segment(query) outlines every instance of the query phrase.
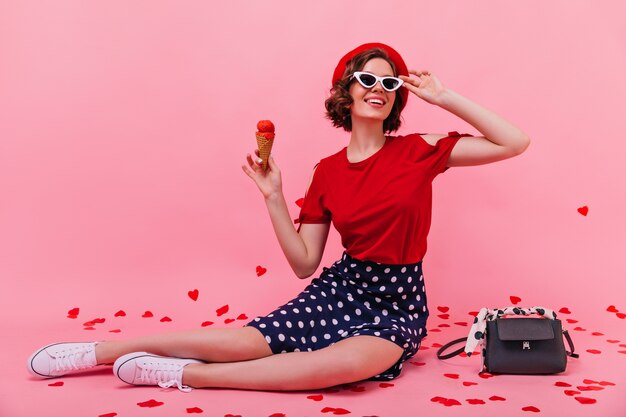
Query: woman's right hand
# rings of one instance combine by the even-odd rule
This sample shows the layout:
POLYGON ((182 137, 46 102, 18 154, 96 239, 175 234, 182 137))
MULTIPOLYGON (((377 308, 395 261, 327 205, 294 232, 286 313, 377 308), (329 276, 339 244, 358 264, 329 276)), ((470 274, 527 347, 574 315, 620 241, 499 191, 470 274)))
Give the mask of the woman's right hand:
POLYGON ((259 157, 259 152, 257 148, 255 151, 255 160, 253 160, 250 154, 247 154, 247 160, 248 166, 242 165, 243 171, 255 182, 265 199, 267 199, 282 192, 282 182, 280 170, 274 161, 272 156, 269 155, 268 168, 265 172, 261 166, 262 162, 259 157))

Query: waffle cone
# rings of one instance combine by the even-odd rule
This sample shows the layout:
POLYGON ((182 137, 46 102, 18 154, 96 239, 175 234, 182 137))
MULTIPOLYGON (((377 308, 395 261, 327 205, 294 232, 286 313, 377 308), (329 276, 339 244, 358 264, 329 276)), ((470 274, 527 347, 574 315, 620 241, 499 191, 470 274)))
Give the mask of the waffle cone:
POLYGON ((257 144, 259 151, 259 156, 262 160, 262 167, 264 171, 267 170, 269 157, 273 144, 274 140, 269 140, 264 137, 257 134, 256 136, 257 144))

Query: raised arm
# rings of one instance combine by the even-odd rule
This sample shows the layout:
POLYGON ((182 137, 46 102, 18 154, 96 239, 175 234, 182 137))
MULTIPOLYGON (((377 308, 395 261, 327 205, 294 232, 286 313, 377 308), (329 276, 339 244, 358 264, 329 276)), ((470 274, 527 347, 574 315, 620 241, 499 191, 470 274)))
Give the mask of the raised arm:
MULTIPOLYGON (((484 136, 461 138, 454 147, 447 162, 447 166, 462 166, 486 164, 509 158, 522 153, 530 145, 530 139, 525 133, 502 117, 443 85, 436 76, 427 71, 416 71, 412 70, 409 72, 418 78, 400 76, 405 82, 404 86, 419 97, 428 102, 451 112, 475 127, 484 136)), ((434 142, 438 139, 437 135, 429 135, 434 142)), ((439 134, 439 138, 445 136, 439 134)))
POLYGON ((331 224, 302 224, 299 232, 297 232, 291 219, 282 190, 281 172, 271 156, 268 162, 268 171, 264 172, 256 161, 252 160, 251 156, 247 155, 248 166, 241 166, 245 173, 254 180, 264 197, 275 233, 282 249, 291 267, 297 276, 302 279, 309 277, 314 273, 320 264, 331 224))

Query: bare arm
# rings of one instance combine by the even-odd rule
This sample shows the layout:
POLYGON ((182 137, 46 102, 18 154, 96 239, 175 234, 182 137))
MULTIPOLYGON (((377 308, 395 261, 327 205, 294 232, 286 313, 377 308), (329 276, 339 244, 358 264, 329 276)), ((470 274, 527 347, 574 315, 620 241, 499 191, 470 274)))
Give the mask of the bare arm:
MULTIPOLYGON (((427 102, 438 106, 453 113, 473 126, 485 136, 479 137, 464 137, 459 140, 452 151, 446 166, 461 166, 487 164, 509 158, 521 153, 529 146, 530 140, 528 136, 518 128, 497 114, 485 108, 443 85, 439 79, 428 71, 417 71, 411 70, 410 73, 417 77, 400 76, 405 82, 404 87, 427 102)), ((424 139, 432 143, 446 135, 433 135, 424 139)))
POLYGON ((303 224, 300 229, 300 233, 297 232, 292 222, 282 190, 282 184, 280 170, 270 155, 268 163, 268 171, 264 172, 256 162, 252 160, 251 156, 247 155, 248 166, 241 166, 245 173, 256 182, 264 197, 273 227, 280 245, 290 265, 297 276, 302 279, 311 276, 316 270, 320 264, 329 231, 330 224, 303 224))

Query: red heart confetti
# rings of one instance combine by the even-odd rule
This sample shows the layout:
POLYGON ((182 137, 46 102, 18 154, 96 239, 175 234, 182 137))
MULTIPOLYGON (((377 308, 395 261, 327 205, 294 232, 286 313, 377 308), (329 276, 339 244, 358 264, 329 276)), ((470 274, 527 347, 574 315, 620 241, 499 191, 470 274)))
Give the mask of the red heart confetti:
POLYGON ((423 366, 427 364, 423 362, 422 362, 408 362, 412 365, 417 366, 423 366))
POLYGON ((613 305, 610 305, 607 309, 608 312, 616 313, 620 311, 613 305))
POLYGON ((445 306, 438 306, 437 309, 442 313, 447 313, 449 311, 449 307, 445 306))
POLYGON ((579 327, 575 327, 574 330, 577 331, 585 331, 587 330, 583 328, 578 326, 579 327))
POLYGON ((240 314, 237 318, 237 320, 244 320, 248 319, 247 315, 245 314, 240 314))
POLYGON ((305 398, 310 399, 314 401, 321 401, 323 400, 323 396, 322 394, 319 394, 315 395, 310 395, 305 398))
POLYGON ((229 324, 235 321, 235 319, 229 318, 225 319, 224 322, 225 324, 229 324))
POLYGON ((475 405, 479 405, 486 404, 484 403, 486 402, 481 399, 466 399, 466 401, 470 404, 475 405))
POLYGON ((558 387, 571 387, 572 385, 568 383, 560 381, 557 381, 554 385, 558 387))
POLYGON ((152 312, 150 311, 145 311, 143 315, 141 316, 144 318, 149 318, 154 316, 152 312))
POLYGON ((72 319, 76 319, 79 313, 80 309, 78 308, 72 308, 72 309, 68 311, 68 315, 67 317, 72 319))
POLYGON ((581 393, 580 391, 572 390, 564 390, 565 395, 570 396, 572 396, 577 395, 581 393))
POLYGON ((605 387, 592 385, 593 386, 577 386, 577 389, 580 391, 599 391, 605 389, 603 388, 605 387))
POLYGON ((624 313, 616 313, 616 316, 621 319, 622 319, 626 318, 626 314, 624 313))
POLYGON ((537 408, 533 406, 527 406, 522 408, 523 411, 536 412, 540 412, 540 409, 537 408))
POLYGON ((327 413, 332 412, 332 414, 339 415, 347 414, 351 413, 351 412, 345 409, 341 408, 326 407, 321 410, 322 413, 327 413))
POLYGON ((464 384, 462 385, 466 386, 479 385, 477 384, 479 383, 466 381, 462 383, 464 384))
MULTIPOLYGON (((243 417, 240 415, 226 414, 224 417, 243 417)), ((284 417, 284 414, 280 414, 283 416, 284 417)))
POLYGON ((64 382, 62 381, 60 381, 58 382, 53 383, 47 385, 49 386, 54 387, 59 387, 64 385, 64 382))
POLYGON ((580 396, 578 397, 573 397, 582 404, 593 404, 597 402, 597 400, 595 399, 580 396))
POLYGON ((287 416, 283 413, 275 413, 269 416, 270 417, 285 417, 287 416))
POLYGON ((438 315, 438 317, 445 320, 449 319, 449 314, 442 314, 438 315))
POLYGON ((589 379, 584 379, 583 382, 585 384, 598 384, 598 381, 593 380, 589 379))
POLYGON ((593 354, 601 354, 601 351, 596 349, 587 349, 586 351, 593 354))
POLYGON ((479 312, 477 311, 471 311, 467 313, 469 314, 468 315, 476 317, 477 316, 479 312))
POLYGON ((560 309, 559 312, 563 314, 571 314, 570 310, 566 307, 564 307, 560 309))
POLYGON ((114 333, 119 333, 122 331, 119 329, 111 329, 113 330, 109 330, 109 332, 114 333))
POLYGON ((439 324, 438 327, 445 328, 449 328, 450 326, 449 324, 443 323, 441 324, 439 324))
POLYGON ((197 289, 195 289, 191 291, 188 291, 188 295, 193 301, 197 301, 199 294, 199 290, 197 289))
POLYGON ((221 316, 229 311, 229 306, 228 305, 224 305, 216 310, 217 316, 221 316))
POLYGON ((393 383, 389 383, 383 382, 378 385, 382 388, 394 387, 395 386, 393 383))
POLYGON ((567 322, 571 324, 578 323, 578 320, 570 319, 566 319, 567 322))
POLYGON ((577 210, 581 215, 586 216, 587 216, 589 210, 588 206, 581 206, 583 207, 579 207, 577 210))
POLYGON ((521 303, 521 298, 516 296, 510 296, 510 301, 515 305, 517 305, 520 301, 521 303))
POLYGON ((267 269, 259 265, 259 266, 256 267, 256 272, 257 276, 261 276, 267 272, 267 269))
POLYGON ((433 329, 430 329, 429 332, 441 332, 441 329, 436 329, 437 328, 433 329))
POLYGON ((598 383, 602 386, 614 386, 617 384, 607 381, 601 381, 598 383))
POLYGON ((498 396, 494 396, 496 395, 489 397, 489 400, 494 401, 506 401, 506 399, 502 397, 498 396))
POLYGON ((609 340, 611 339, 607 340, 608 343, 612 343, 612 344, 621 342, 618 340, 609 340))
POLYGON ((153 399, 150 399, 150 400, 143 402, 138 403, 136 404, 140 407, 145 407, 150 408, 160 406, 164 404, 164 402, 157 401, 153 399))
POLYGON ((112 413, 102 414, 97 417, 114 417, 118 415, 117 413, 113 412, 112 413))
POLYGON ((438 348, 444 346, 439 343, 433 343, 431 347, 438 348))
POLYGON ((173 320, 167 316, 165 316, 159 320, 161 321, 159 322, 170 322, 173 320))
POLYGON ((600 332, 593 332, 592 335, 595 336, 603 336, 604 334, 600 332))
POLYGON ((619 352, 617 353, 626 354, 626 350, 624 351, 617 351, 619 352))
POLYGON ((91 326, 87 326, 89 327, 85 327, 84 330, 96 330, 95 327, 91 326))
POLYGON ((456 322, 453 324, 460 326, 464 326, 464 327, 468 326, 468 323, 466 322, 456 322))
POLYGON ((304 199, 305 198, 299 198, 299 199, 295 201, 295 203, 298 207, 302 208, 303 207, 304 199))
POLYGON ((449 374, 444 374, 445 377, 453 379, 457 379, 459 378, 459 374, 455 374, 447 373, 449 374))
POLYGON ((197 407, 193 407, 191 408, 187 408, 186 411, 188 413, 203 413, 203 410, 201 408, 197 407))
POLYGON ((456 405, 461 405, 461 404, 458 400, 452 399, 448 399, 444 397, 440 397, 436 396, 438 397, 434 397, 430 400, 433 402, 437 402, 447 407, 453 406, 456 405))
POLYGON ((118 310, 120 311, 116 312, 114 316, 117 317, 122 317, 126 316, 126 313, 122 310, 118 310))
POLYGON ((206 321, 201 324, 202 327, 206 327, 211 325, 215 323, 211 321, 206 321))
POLYGON ((487 372, 481 372, 480 374, 479 372, 479 377, 486 379, 494 377, 494 375, 487 372))

